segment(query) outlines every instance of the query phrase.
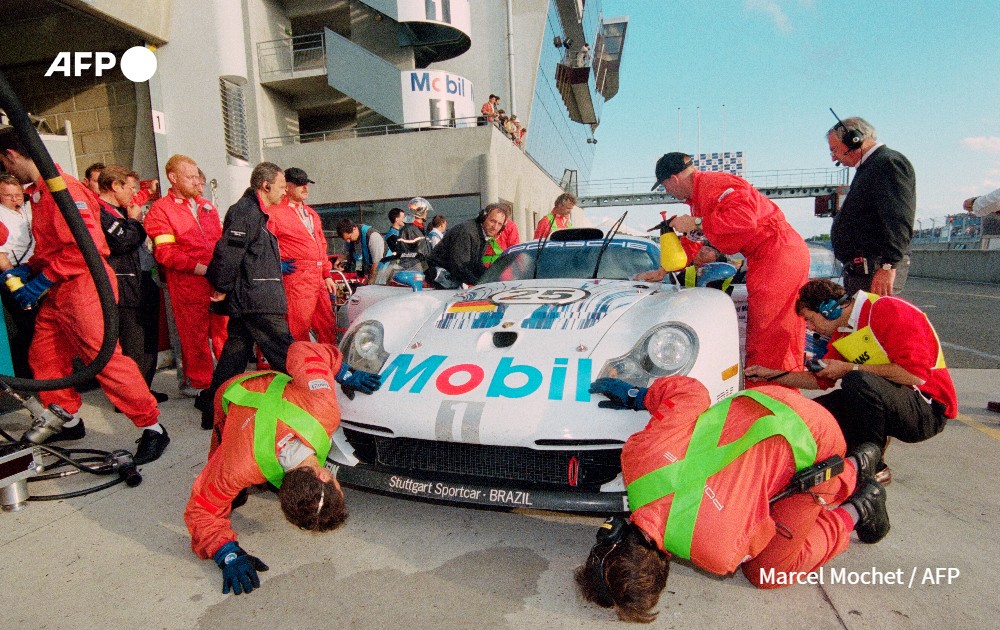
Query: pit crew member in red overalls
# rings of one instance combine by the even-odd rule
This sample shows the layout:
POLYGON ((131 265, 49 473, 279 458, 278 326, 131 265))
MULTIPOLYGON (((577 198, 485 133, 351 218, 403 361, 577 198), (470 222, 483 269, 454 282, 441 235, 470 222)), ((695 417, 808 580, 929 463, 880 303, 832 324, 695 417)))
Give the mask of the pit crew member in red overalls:
MULTIPOLYGON (((4 274, 16 276, 25 284, 12 294, 23 309, 38 308, 34 336, 29 352, 29 360, 36 379, 43 380, 62 378, 72 374, 72 359, 78 356, 89 364, 99 352, 104 336, 103 320, 95 310, 99 303, 96 286, 76 241, 50 192, 51 187, 68 189, 100 255, 105 259, 110 254, 100 222, 100 207, 96 196, 75 178, 60 172, 61 177, 46 182, 11 127, 0 130, 0 163, 23 184, 31 184, 25 191, 30 197, 33 210, 32 232, 36 241, 35 252, 27 265, 21 265, 4 274)), ((114 353, 96 378, 109 400, 143 431, 134 457, 137 464, 148 463, 160 457, 170 440, 165 429, 158 421, 159 409, 135 362, 122 354, 116 342, 114 353)), ((85 426, 77 415, 81 404, 80 394, 73 388, 38 392, 43 406, 57 404, 74 417, 54 436, 58 439, 79 439, 85 436, 85 426)), ((117 300, 117 286, 114 272, 105 260, 104 266, 117 300)))
MULTIPOLYGON (((840 388, 815 399, 837 419, 849 448, 863 442, 873 442, 884 450, 889 435, 909 444, 926 440, 942 431, 948 420, 957 416, 958 404, 955 388, 947 368, 939 339, 926 315, 909 302, 894 296, 880 296, 862 291, 850 296, 842 286, 825 279, 814 279, 801 288, 796 308, 811 330, 832 336, 823 363, 813 364, 816 372, 794 372, 781 376, 768 369, 750 365, 744 372, 748 378, 768 378, 789 386, 807 389, 828 389, 840 380, 840 388)), ((885 485, 891 481, 891 470, 880 460, 877 479, 885 485)))
POLYGON ((709 241, 724 254, 742 253, 747 260, 747 286, 748 306, 745 362, 781 370, 791 370, 803 366, 805 338, 805 323, 796 315, 795 306, 798 289, 808 280, 809 256, 804 240, 788 223, 778 206, 761 194, 744 179, 731 174, 696 171, 689 155, 669 152, 656 163, 657 186, 662 184, 669 194, 689 204, 692 214, 675 217, 670 224, 675 230, 686 233, 700 228, 709 241))
POLYGON ((589 391, 609 397, 598 405, 617 409, 650 410, 653 416, 645 429, 627 439, 621 456, 631 515, 628 520, 618 516, 605 523, 585 564, 576 570, 576 581, 585 599, 604 607, 614 607, 622 620, 650 622, 656 616, 651 611, 666 583, 671 555, 687 559, 700 568, 721 576, 740 568, 751 583, 760 588, 775 588, 798 582, 847 548, 852 529, 863 543, 876 543, 890 531, 884 489, 870 477, 880 453, 876 444, 865 444, 845 460, 842 473, 829 476, 811 489, 769 502, 787 487, 794 473, 833 456, 844 456, 846 445, 833 417, 824 408, 789 389, 770 384, 744 391, 713 405, 706 387, 690 377, 677 376, 658 378, 647 391, 616 379, 598 379, 589 391))
POLYGON ((231 510, 246 501, 246 488, 267 482, 279 487, 278 497, 287 521, 305 530, 321 532, 336 528, 347 518, 342 490, 325 465, 332 435, 341 421, 335 388, 339 381, 369 395, 379 387, 379 375, 355 370, 349 378, 340 376, 349 370, 336 346, 296 341, 289 347, 286 364, 289 375, 270 371, 249 373, 233 377, 218 389, 214 402, 214 429, 207 464, 195 480, 184 516, 191 538, 192 549, 200 558, 213 558, 224 574, 223 592, 248 593, 260 585, 257 572, 269 567, 240 548, 230 522, 231 510))
POLYGON ((197 194, 200 179, 197 165, 192 158, 177 153, 167 161, 166 170, 171 186, 166 195, 154 202, 145 219, 144 226, 154 245, 154 256, 166 281, 180 341, 184 371, 188 384, 186 393, 193 396, 210 386, 214 364, 213 357, 217 360, 225 343, 227 317, 209 311, 209 303, 213 290, 205 276, 216 243, 221 238, 222 228, 217 209, 206 199, 197 194))
POLYGON ((332 267, 327 254, 327 243, 318 214, 305 203, 309 194, 309 184, 316 183, 309 179, 305 171, 299 168, 285 169, 286 193, 281 203, 266 209, 270 219, 268 226, 277 239, 282 263, 283 282, 288 303, 288 323, 291 334, 297 341, 309 341, 310 329, 321 343, 335 343, 334 323, 330 295, 336 288, 330 273, 332 267))
POLYGON ((549 237, 553 231, 572 227, 571 216, 572 211, 576 204, 576 197, 570 193, 562 193, 556 198, 552 211, 538 222, 533 238, 537 240, 549 237))

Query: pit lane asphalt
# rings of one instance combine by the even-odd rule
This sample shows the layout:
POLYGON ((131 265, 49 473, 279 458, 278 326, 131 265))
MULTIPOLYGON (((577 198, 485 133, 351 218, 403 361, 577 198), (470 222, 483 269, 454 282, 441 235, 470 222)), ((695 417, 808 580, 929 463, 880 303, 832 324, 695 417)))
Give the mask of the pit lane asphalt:
MULTIPOLYGON (((172 370, 157 374, 155 388, 172 396, 161 407, 172 441, 163 458, 142 468, 144 483, 135 489, 119 485, 92 495, 56 502, 32 502, 21 512, 0 514, 0 624, 6 628, 426 628, 605 628, 616 622, 613 613, 577 600, 571 571, 586 558, 600 519, 526 511, 498 512, 423 503, 346 490, 350 519, 339 531, 318 535, 301 532, 285 522, 272 493, 254 494, 232 519, 243 546, 269 563, 260 589, 248 595, 223 597, 218 567, 192 555, 182 515, 192 482, 204 462, 209 439, 190 400, 178 397, 172 370)), ((994 486, 1000 462, 1000 415, 984 410, 987 400, 1000 400, 1000 345, 994 323, 1000 286, 940 283, 912 278, 903 294, 929 312, 945 347, 960 396, 961 416, 936 438, 915 446, 894 442, 886 456, 895 476, 887 491, 893 531, 877 546, 856 542, 827 565, 826 583, 759 592, 741 574, 720 579, 675 561, 653 627, 882 628, 993 628, 1000 611, 997 597, 1000 507, 994 486), (904 585, 831 584, 831 568, 857 579, 901 571, 904 585), (948 583, 948 568, 960 572, 948 583)), ((83 395, 88 436, 79 447, 131 448, 139 432, 96 390, 83 395)), ((32 493, 64 492, 87 480, 71 479, 30 485, 32 493)), ((0 416, 1 427, 17 435, 28 425, 25 411, 0 416)))

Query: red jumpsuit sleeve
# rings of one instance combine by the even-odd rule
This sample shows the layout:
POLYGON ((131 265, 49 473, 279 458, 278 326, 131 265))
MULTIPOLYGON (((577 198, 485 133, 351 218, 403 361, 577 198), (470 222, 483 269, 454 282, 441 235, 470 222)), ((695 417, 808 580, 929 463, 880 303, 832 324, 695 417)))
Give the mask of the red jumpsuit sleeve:
MULTIPOLYGON (((195 267, 200 261, 190 255, 186 250, 183 243, 178 241, 177 231, 169 215, 166 204, 174 203, 167 196, 153 204, 144 221, 144 226, 148 235, 154 244, 153 253, 157 263, 168 269, 188 273, 194 273, 195 267)), ((208 264, 205 260, 202 264, 208 264)))
POLYGON ((253 484, 255 480, 248 466, 259 474, 252 452, 244 453, 235 450, 242 445, 239 441, 223 442, 211 456, 205 467, 195 480, 184 516, 191 538, 191 547, 195 554, 202 558, 211 558, 217 550, 227 542, 237 540, 237 536, 230 523, 231 502, 241 490, 253 484))
POLYGON ((651 419, 646 428, 650 430, 663 423, 682 425, 692 422, 711 405, 711 399, 707 390, 700 382, 692 378, 683 376, 659 377, 646 392, 645 405, 652 415, 651 419))
POLYGON ((135 194, 130 201, 130 205, 142 206, 149 202, 152 196, 151 190, 146 189, 142 189, 135 193, 135 194))
POLYGON ((551 228, 550 223, 547 216, 541 219, 538 223, 534 235, 534 239, 537 240, 541 239, 545 237, 551 232, 551 228))
MULTIPOLYGON (((51 195, 46 189, 46 198, 42 201, 53 205, 53 223, 58 241, 62 246, 57 255, 48 260, 48 266, 42 270, 52 281, 61 282, 88 272, 86 265, 76 241, 66 221, 51 195)), ((99 219, 100 207, 95 195, 81 186, 68 186, 67 187, 96 246, 99 254, 106 258, 109 253, 99 219)))
POLYGON ((705 235, 712 244, 725 254, 734 254, 750 244, 756 233, 760 211, 758 207, 756 198, 751 187, 747 186, 730 186, 702 191, 707 198, 702 202, 702 207, 714 208, 709 212, 704 214, 702 228, 705 235))

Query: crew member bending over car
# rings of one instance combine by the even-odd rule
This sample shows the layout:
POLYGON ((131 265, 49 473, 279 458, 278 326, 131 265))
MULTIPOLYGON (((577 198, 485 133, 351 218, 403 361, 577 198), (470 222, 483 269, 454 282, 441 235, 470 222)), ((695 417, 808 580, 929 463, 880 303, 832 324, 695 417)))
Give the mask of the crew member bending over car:
MULTIPOLYGON (((816 372, 791 372, 782 376, 778 371, 751 364, 743 372, 747 378, 768 379, 788 386, 807 389, 830 389, 839 379, 841 388, 815 399, 837 419, 849 448, 865 442, 872 442, 885 449, 888 435, 910 443, 926 440, 942 431, 948 419, 957 417, 958 408, 956 391, 946 366, 940 342, 927 316, 916 307, 898 297, 877 295, 861 291, 849 296, 843 287, 827 279, 814 279, 800 289, 796 310, 812 330, 832 336, 822 363, 811 363, 816 372)), ((880 461, 878 479, 884 484, 891 482, 891 471, 880 461)))
POLYGON ((622 620, 649 622, 667 579, 671 554, 679 556, 712 573, 726 575, 741 567, 746 578, 758 588, 778 588, 820 567, 847 548, 852 529, 864 543, 876 543, 888 533, 890 527, 883 488, 869 478, 880 455, 877 445, 863 444, 844 461, 842 472, 832 471, 808 491, 769 501, 788 487, 794 473, 845 452, 845 443, 833 417, 821 406, 786 388, 770 385, 743 391, 712 406, 708 390, 695 379, 683 376, 658 378, 647 391, 616 379, 601 378, 593 383, 589 391, 609 397, 598 406, 620 409, 650 410, 653 416, 645 429, 629 438, 622 450, 622 469, 629 499, 630 519, 615 517, 604 524, 584 565, 576 569, 576 582, 584 598, 603 607, 614 607, 622 620))
POLYGON ((701 228, 708 241, 725 254, 742 253, 747 260, 748 270, 746 280, 748 305, 746 337, 746 365, 756 364, 780 370, 791 370, 802 366, 805 341, 805 327, 794 311, 797 290, 808 280, 809 254, 803 239, 788 223, 779 207, 742 178, 726 173, 699 172, 688 155, 676 152, 663 155, 656 164, 656 187, 662 184, 668 193, 690 205, 691 215, 676 216, 669 225, 676 230, 685 233, 701 228))
POLYGON ((437 288, 450 289, 458 288, 461 284, 474 285, 490 265, 499 258, 503 251, 497 240, 498 235, 504 227, 506 220, 505 204, 495 203, 485 207, 476 218, 462 223, 447 231, 441 242, 432 250, 429 261, 428 277, 437 288))
POLYGON ((278 496, 286 520, 302 529, 320 532, 336 529, 347 518, 343 494, 337 481, 324 466, 332 435, 341 422, 335 384, 370 394, 380 387, 379 375, 350 369, 335 346, 302 341, 291 344, 287 357, 288 375, 269 371, 244 374, 227 381, 216 393, 214 426, 208 462, 195 480, 184 516, 192 541, 192 550, 201 558, 213 558, 223 572, 223 594, 249 592, 260 585, 257 572, 268 570, 267 564, 241 550, 229 518, 232 509, 244 503, 248 487, 267 482, 279 487, 278 496))

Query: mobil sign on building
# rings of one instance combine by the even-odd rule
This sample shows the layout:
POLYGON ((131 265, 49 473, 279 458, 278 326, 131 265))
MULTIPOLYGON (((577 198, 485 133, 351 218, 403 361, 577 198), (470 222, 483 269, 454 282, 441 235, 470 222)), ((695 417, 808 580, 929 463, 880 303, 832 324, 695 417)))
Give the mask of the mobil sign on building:
POLYGON ((401 72, 401 83, 403 99, 403 122, 406 127, 442 127, 475 126, 476 107, 473 98, 473 84, 464 77, 441 70, 415 70, 401 72))

